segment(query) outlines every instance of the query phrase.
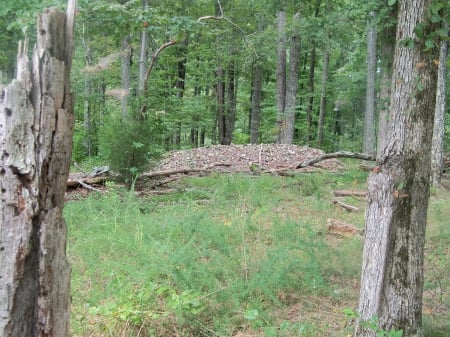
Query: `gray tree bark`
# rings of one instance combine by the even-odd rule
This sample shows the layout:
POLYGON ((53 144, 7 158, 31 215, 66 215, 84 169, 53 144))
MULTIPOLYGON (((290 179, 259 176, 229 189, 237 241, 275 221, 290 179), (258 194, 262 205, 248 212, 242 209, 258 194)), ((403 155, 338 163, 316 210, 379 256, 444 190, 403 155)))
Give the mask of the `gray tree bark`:
POLYGON ((295 122, 296 108, 297 96, 298 82, 300 63, 300 51, 301 47, 300 42, 300 36, 297 30, 297 26, 300 18, 300 13, 296 13, 293 18, 292 26, 293 32, 291 38, 291 43, 289 57, 289 67, 285 103, 284 119, 283 124, 285 127, 280 130, 281 134, 279 135, 280 139, 280 143, 287 144, 292 144, 294 136, 295 122))
POLYGON ((425 234, 429 193, 431 146, 436 86, 436 67, 433 63, 433 56, 425 52, 423 41, 417 41, 412 49, 401 43, 409 38, 418 40, 413 31, 417 24, 426 20, 427 9, 432 0, 399 0, 399 5, 390 108, 391 123, 385 147, 381 151, 377 166, 369 176, 367 200, 365 238, 359 308, 360 316, 355 334, 358 337, 374 337, 378 335, 364 323, 376 316, 379 329, 386 331, 402 329, 405 337, 423 337, 422 319, 423 270, 425 234))
POLYGON ((284 124, 284 117, 286 101, 286 66, 287 62, 286 49, 286 12, 280 11, 278 14, 278 39, 277 56, 276 77, 277 97, 276 95, 277 107, 277 118, 278 138, 277 140, 280 144, 282 131, 286 126, 284 124))
MULTIPOLYGON (((148 52, 148 34, 145 24, 141 33, 141 41, 139 59, 139 83, 138 88, 140 93, 143 93, 146 75, 147 64, 148 52)), ((148 9, 149 5, 149 0, 143 0, 142 3, 143 10, 145 11, 148 9)))
POLYGON ((322 77, 321 90, 320 104, 318 124, 317 143, 317 147, 321 148, 323 137, 323 128, 326 111, 325 112, 326 106, 326 87, 328 80, 329 56, 329 52, 327 48, 324 53, 324 60, 322 77))
POLYGON ((121 84, 123 93, 121 96, 121 101, 122 119, 127 120, 129 115, 128 108, 128 100, 131 84, 131 77, 130 73, 131 69, 131 47, 130 42, 131 38, 130 35, 127 35, 122 38, 121 45, 122 52, 121 59, 121 84))
POLYGON ((0 88, 0 194, 0 336, 17 337, 68 337, 70 295, 69 290, 70 270, 66 255, 66 227, 62 214, 65 190, 70 163, 73 127, 73 98, 70 92, 70 72, 72 55, 75 0, 69 0, 67 14, 55 9, 46 10, 38 19, 37 44, 33 53, 31 71, 29 66, 26 43, 19 46, 17 79, 8 85, 0 88))
POLYGON ((439 186, 441 183, 441 179, 444 165, 443 160, 445 126, 446 96, 446 74, 447 70, 446 63, 448 51, 448 41, 441 41, 439 57, 438 76, 436 98, 435 117, 434 121, 432 146, 431 169, 432 171, 431 178, 433 186, 439 186))
POLYGON ((389 105, 391 88, 392 70, 392 65, 394 56, 395 42, 395 26, 390 23, 395 20, 396 14, 396 5, 394 5, 389 14, 385 23, 385 27, 382 32, 381 47, 381 71, 380 88, 378 104, 379 110, 378 121, 377 144, 377 157, 379 157, 387 139, 387 132, 390 119, 389 114, 389 105))
POLYGON ((259 141, 260 135, 259 131, 260 121, 261 106, 262 94, 263 72, 262 65, 260 60, 256 60, 254 67, 253 92, 252 91, 251 104, 250 127, 250 144, 257 144, 259 141))
POLYGON ((376 45, 377 35, 376 18, 375 14, 372 10, 369 14, 369 18, 367 32, 367 77, 366 100, 366 108, 364 116, 363 145, 363 152, 370 154, 374 154, 375 152, 375 99, 375 83, 377 55, 376 45))

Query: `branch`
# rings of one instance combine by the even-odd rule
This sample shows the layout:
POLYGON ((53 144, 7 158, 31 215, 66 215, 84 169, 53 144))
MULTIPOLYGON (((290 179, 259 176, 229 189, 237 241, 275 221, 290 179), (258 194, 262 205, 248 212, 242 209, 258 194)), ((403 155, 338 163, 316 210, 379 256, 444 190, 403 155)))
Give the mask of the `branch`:
POLYGON ((152 70, 159 56, 159 55, 164 49, 177 43, 178 41, 174 39, 168 42, 167 42, 158 48, 153 55, 149 66, 146 72, 146 76, 144 80, 144 97, 147 97, 148 84, 148 80, 152 70))
POLYGON ((160 171, 152 172, 141 174, 139 178, 151 178, 164 176, 168 176, 176 174, 184 174, 196 172, 203 172, 208 171, 212 168, 218 166, 231 166, 231 163, 215 163, 210 165, 203 168, 184 168, 169 170, 160 171))
POLYGON ((375 161, 376 160, 375 156, 368 154, 352 152, 344 151, 337 151, 339 152, 325 154, 319 157, 299 163, 296 167, 297 169, 299 168, 303 168, 309 166, 311 166, 321 161, 334 158, 353 158, 371 161, 375 161))

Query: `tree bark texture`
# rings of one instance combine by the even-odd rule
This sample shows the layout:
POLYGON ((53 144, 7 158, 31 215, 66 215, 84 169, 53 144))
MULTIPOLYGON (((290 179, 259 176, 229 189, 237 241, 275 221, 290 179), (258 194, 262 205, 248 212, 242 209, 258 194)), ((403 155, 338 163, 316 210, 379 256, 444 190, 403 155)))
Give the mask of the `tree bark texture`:
POLYGON ((438 74, 436 98, 435 117, 434 121, 432 147, 431 170, 431 178, 433 186, 439 186, 441 183, 441 179, 444 166, 443 156, 444 146, 445 122, 446 100, 446 74, 447 70, 446 63, 448 51, 448 41, 441 41, 440 47, 439 60, 438 74))
POLYGON ((378 158, 386 142, 389 119, 389 106, 391 87, 392 72, 395 44, 395 26, 390 23, 396 19, 396 9, 397 5, 394 5, 389 12, 388 18, 384 23, 385 27, 382 32, 381 45, 381 73, 379 97, 378 104, 379 110, 378 121, 377 144, 377 156, 378 158))
POLYGON ((320 148, 322 144, 323 138, 323 128, 325 117, 326 111, 326 87, 328 80, 329 56, 329 52, 327 48, 324 52, 323 69, 321 87, 321 94, 319 108, 318 130, 317 133, 317 147, 320 148))
POLYGON ((375 152, 375 85, 376 69, 377 55, 376 44, 377 36, 376 17, 374 11, 370 12, 367 31, 367 77, 366 100, 366 108, 364 116, 363 145, 363 153, 374 154, 375 152))
POLYGON ((73 21, 76 1, 69 1, 67 15, 56 9, 47 10, 38 18, 37 45, 34 49, 31 68, 28 60, 26 43, 19 46, 17 80, 13 80, 9 85, 0 88, 0 179, 1 190, 0 217, 0 336, 17 337, 63 337, 68 336, 69 316, 69 295, 70 270, 66 255, 66 227, 62 214, 72 146, 73 119, 73 98, 70 92, 70 74, 73 40, 73 21))
MULTIPOLYGON (((146 26, 147 23, 144 23, 143 29, 141 33, 140 49, 139 60, 139 83, 138 88, 140 93, 143 93, 144 89, 145 78, 147 66, 148 50, 148 34, 146 26)), ((149 0, 142 0, 142 8, 144 12, 148 10, 149 4, 149 0)))
POLYGON ((124 121, 128 119, 129 112, 128 111, 128 98, 130 90, 131 84, 131 58, 132 54, 131 49, 131 35, 127 35, 122 38, 121 45, 122 50, 121 63, 121 83, 122 89, 124 93, 121 98, 121 102, 122 118, 124 121))
POLYGON ((358 337, 374 337, 378 335, 363 323, 376 316, 378 327, 386 331, 402 329, 405 337, 423 337, 422 322, 423 266, 426 221, 429 196, 431 145, 436 87, 436 66, 433 62, 433 55, 424 52, 424 42, 418 40, 414 33, 414 29, 418 23, 426 21, 426 12, 431 0, 400 0, 399 5, 390 108, 391 123, 385 146, 382 150, 376 167, 369 176, 368 185, 365 238, 359 310, 360 318, 355 334, 358 337), (401 43, 409 38, 416 39, 414 47, 408 47, 401 43))
POLYGON ((276 78, 276 84, 277 92, 276 96, 277 106, 277 119, 278 137, 278 141, 280 144, 282 131, 285 127, 284 122, 284 116, 286 101, 286 65, 287 61, 286 42, 286 12, 280 11, 278 14, 278 40, 277 55, 276 78))
POLYGON ((253 89, 252 92, 251 103, 250 126, 250 143, 255 144, 259 143, 260 135, 259 129, 260 123, 261 108, 262 94, 263 72, 262 65, 260 60, 256 60, 254 67, 253 89))
POLYGON ((293 18, 292 28, 293 32, 291 38, 291 44, 289 56, 289 68, 286 92, 285 105, 284 118, 283 122, 284 128, 281 129, 281 143, 286 144, 292 144, 294 136, 297 95, 300 61, 300 51, 301 47, 300 42, 300 36, 297 30, 298 23, 300 19, 300 14, 296 13, 293 18))

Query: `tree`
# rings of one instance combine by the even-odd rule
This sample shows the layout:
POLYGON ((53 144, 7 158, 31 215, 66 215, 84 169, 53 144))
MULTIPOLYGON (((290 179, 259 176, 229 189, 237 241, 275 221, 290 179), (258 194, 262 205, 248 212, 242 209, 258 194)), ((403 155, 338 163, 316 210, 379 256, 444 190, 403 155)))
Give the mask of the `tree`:
POLYGON ((369 177, 368 184, 365 237, 359 310, 360 316, 355 334, 356 337, 376 337, 377 333, 369 328, 366 322, 375 319, 379 329, 386 331, 402 329, 405 336, 422 337, 422 311, 423 274, 425 231, 429 193, 431 146, 436 87, 436 66, 433 61, 436 47, 426 51, 431 37, 425 34, 435 29, 428 16, 432 4, 432 0, 400 0, 398 4, 398 13, 390 114, 392 118, 386 143, 380 154, 377 165, 369 177), (422 35, 416 27, 420 24, 424 30, 422 35))
POLYGON ((364 117, 363 146, 363 153, 372 154, 375 152, 375 84, 377 60, 377 54, 376 45, 377 37, 376 16, 374 11, 372 10, 369 15, 367 34, 367 77, 366 100, 366 107, 364 117))
MULTIPOLYGON (((446 76, 447 70, 446 63, 448 51, 448 40, 442 40, 440 46, 438 74, 436 101, 435 115, 433 131, 432 154, 431 162, 432 170, 432 174, 431 179, 434 186, 440 186, 443 169, 443 152, 445 128, 446 92, 446 76)), ((448 31, 448 24, 444 24, 445 31, 448 31)))
POLYGON ((73 125, 73 96, 70 90, 70 73, 72 58, 75 1, 69 0, 66 14, 56 9, 47 10, 39 17, 37 46, 33 52, 31 72, 27 54, 27 42, 19 45, 17 79, 3 88, 0 100, 0 150, 2 154, 0 161, 1 188, 0 217, 0 263, 1 267, 0 288, 0 335, 9 337, 36 336, 63 337, 68 336, 70 295, 69 289, 70 270, 66 256, 66 225, 62 217, 65 189, 70 165, 73 125))
POLYGON ((286 66, 287 62, 286 39, 286 12, 282 10, 278 12, 277 24, 278 40, 277 53, 276 76, 276 84, 277 90, 276 94, 277 110, 278 143, 282 142, 282 135, 286 126, 284 123, 284 117, 286 102, 286 66))

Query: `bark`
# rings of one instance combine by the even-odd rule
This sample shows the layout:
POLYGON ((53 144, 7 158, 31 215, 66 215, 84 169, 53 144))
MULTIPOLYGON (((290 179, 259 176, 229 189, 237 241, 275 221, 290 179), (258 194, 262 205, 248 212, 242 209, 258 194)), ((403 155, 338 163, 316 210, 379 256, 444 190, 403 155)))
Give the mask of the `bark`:
MULTIPOLYGON (((316 49, 314 45, 309 56, 309 64, 308 87, 308 95, 307 116, 307 120, 308 140, 312 140, 313 115, 315 88, 314 84, 315 78, 316 49)), ((315 41, 312 42, 315 43, 315 41)))
POLYGON ((384 147, 387 136, 388 126, 390 118, 388 114, 391 88, 392 70, 395 45, 395 26, 390 22, 395 20, 396 10, 396 4, 394 9, 390 11, 387 22, 385 22, 386 28, 383 29, 381 47, 381 71, 380 88, 378 105, 379 105, 378 127, 377 138, 377 159, 380 155, 381 151, 384 147))
MULTIPOLYGON (((257 144, 260 138, 260 134, 259 130, 260 122, 262 94, 263 77, 263 73, 262 60, 258 57, 257 57, 254 64, 253 73, 253 84, 251 98, 250 126, 250 144, 257 144)), ((262 20, 258 21, 258 33, 262 34, 264 28, 262 20)))
POLYGON ((281 143, 286 144, 292 144, 294 135, 297 95, 300 59, 300 37, 297 31, 298 27, 297 27, 300 17, 300 13, 295 13, 293 20, 293 33, 291 37, 291 46, 289 56, 289 75, 287 83, 284 118, 283 124, 286 126, 281 129, 281 143))
POLYGON ((399 0, 399 4, 390 108, 390 114, 392 121, 387 140, 378 160, 378 169, 371 173, 368 180, 365 239, 359 309, 360 317, 355 333, 357 337, 377 337, 376 332, 368 328, 365 322, 376 316, 378 327, 385 331, 402 329, 405 337, 423 337, 422 320, 423 270, 425 233, 429 193, 431 146, 436 87, 436 66, 433 62, 434 56, 424 51, 424 42, 418 40, 413 31, 417 24, 426 20, 427 9, 432 0, 399 0), (401 43, 409 38, 417 40, 412 48, 401 43))
POLYGON ((317 147, 320 148, 322 144, 323 136, 323 128, 325 116, 326 110, 325 112, 326 106, 326 87, 328 80, 329 57, 329 52, 327 48, 324 53, 324 59, 322 79, 321 88, 321 93, 319 109, 318 129, 317 138, 317 147))
POLYGON ((252 95, 251 104, 250 127, 250 143, 255 144, 259 143, 260 134, 259 132, 261 109, 262 94, 262 90, 263 74, 262 65, 260 61, 256 61, 254 67, 254 74, 252 95))
POLYGON ((70 295, 69 290, 70 270, 66 255, 66 226, 62 216, 65 189, 70 163, 73 127, 73 98, 70 92, 70 71, 72 55, 75 1, 69 1, 67 15, 56 9, 47 10, 38 18, 37 45, 33 53, 31 71, 28 62, 26 45, 19 47, 17 80, 0 89, 0 183, 1 187, 0 220, 0 336, 17 337, 63 337, 68 336, 70 295))
MULTIPOLYGON (((144 93, 144 88, 146 73, 147 62, 148 52, 148 33, 146 29, 146 24, 148 23, 144 23, 144 27, 141 33, 140 55, 139 56, 139 84, 138 88, 140 93, 144 93)), ((142 3, 143 10, 145 11, 148 9, 149 5, 149 0, 143 0, 142 3)))
POLYGON ((121 45, 122 52, 121 57, 121 83, 122 89, 125 94, 121 98, 121 102, 122 118, 124 121, 128 119, 128 99, 131 83, 130 70, 131 72, 131 55, 132 57, 130 41, 131 39, 130 35, 127 35, 122 38, 121 45))
MULTIPOLYGON (((224 122, 225 122, 224 137, 221 145, 231 145, 232 141, 232 138, 235 126, 236 114, 236 103, 237 105, 236 96, 236 84, 237 78, 235 74, 235 63, 233 60, 228 63, 227 76, 227 84, 226 96, 227 102, 225 106, 225 115, 224 122)), ((233 55, 230 56, 233 57, 233 55)))
POLYGON ((375 85, 377 54, 376 43, 377 38, 376 15, 372 10, 369 15, 367 34, 367 77, 366 100, 366 107, 364 117, 363 144, 363 153, 375 154, 375 85))
POLYGON ((218 139, 220 144, 223 144, 225 136, 225 87, 224 70, 221 64, 220 59, 216 72, 216 110, 217 119, 218 139))
POLYGON ((276 82, 277 92, 276 96, 277 106, 277 119, 278 137, 278 141, 280 144, 282 131, 286 126, 284 123, 284 115, 285 111, 286 99, 286 62, 287 64, 286 55, 286 12, 280 11, 278 14, 278 40, 277 55, 276 78, 276 82))
POLYGON ((435 117, 434 121, 432 146, 431 169, 432 170, 431 177, 433 186, 439 186, 441 183, 441 179, 444 166, 443 154, 444 148, 445 121, 446 101, 446 72, 447 70, 446 63, 448 51, 448 41, 441 41, 439 57, 438 76, 436 98, 435 117))
MULTIPOLYGON (((85 87, 84 94, 85 94, 84 101, 84 109, 83 113, 84 121, 84 126, 86 137, 84 141, 84 146, 87 154, 90 158, 92 154, 92 129, 91 112, 92 108, 91 105, 92 83, 91 77, 86 73, 84 76, 85 83, 85 87)), ((92 50, 88 45, 87 47, 85 56, 86 58, 86 66, 92 66, 92 50)))

